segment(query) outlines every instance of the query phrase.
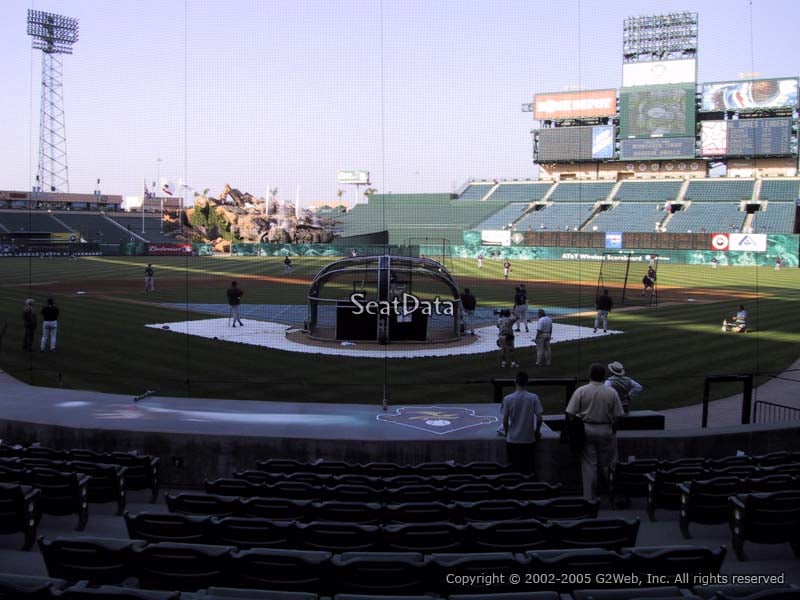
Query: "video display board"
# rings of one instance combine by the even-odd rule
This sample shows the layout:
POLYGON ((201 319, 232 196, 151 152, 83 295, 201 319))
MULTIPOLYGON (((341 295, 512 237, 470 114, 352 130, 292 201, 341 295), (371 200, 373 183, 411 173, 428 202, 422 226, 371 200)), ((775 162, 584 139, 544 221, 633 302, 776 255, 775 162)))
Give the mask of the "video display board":
POLYGON ((620 160, 639 160, 685 158, 695 158, 694 137, 685 137, 686 138, 640 139, 621 139, 620 144, 620 160))
POLYGON ((601 117, 608 117, 616 115, 616 90, 610 89, 606 90, 595 90, 575 92, 536 94, 534 100, 534 119, 539 120, 550 120, 601 117))
POLYGON ((620 98, 620 139, 694 136, 695 120, 695 90, 694 85, 681 84, 666 86, 634 87, 623 89, 620 98))
POLYGON ((651 61, 623 64, 623 87, 658 85, 682 83, 694 83, 696 79, 696 59, 680 59, 679 60, 657 61, 651 61))
POLYGON ((550 128, 542 129, 537 132, 537 160, 541 162, 574 161, 600 160, 613 158, 614 148, 614 126, 585 126, 550 128))
POLYGON ((727 121, 703 121, 701 127, 701 155, 705 157, 710 157, 723 156, 727 154, 727 121))
POLYGON ((798 106, 798 78, 785 78, 783 79, 763 79, 729 82, 707 83, 702 86, 701 111, 750 111, 766 109, 791 108, 798 106))

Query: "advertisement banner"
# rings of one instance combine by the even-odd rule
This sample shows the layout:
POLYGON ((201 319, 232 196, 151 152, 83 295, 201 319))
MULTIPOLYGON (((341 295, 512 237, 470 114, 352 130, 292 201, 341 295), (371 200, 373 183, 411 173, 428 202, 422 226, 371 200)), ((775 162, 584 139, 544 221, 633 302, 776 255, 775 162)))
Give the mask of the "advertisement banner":
POLYGON ((337 174, 337 182, 340 184, 346 184, 369 185, 369 171, 363 170, 339 170, 337 174))
POLYGON ((596 126, 592 128, 592 159, 608 159, 613 158, 614 148, 614 127, 609 125, 603 126, 596 126))
POLYGON ((696 59, 681 59, 677 60, 628 63, 623 65, 623 87, 657 85, 683 83, 694 83, 696 79, 696 59))
POLYGON ((192 255, 192 243, 148 243, 146 253, 147 255, 158 256, 183 255, 192 255))
POLYGON ((727 121, 704 121, 701 125, 701 155, 705 157, 722 156, 727 155, 727 121))
POLYGON ((605 235, 605 249, 622 249, 622 232, 607 232, 605 235))
POLYGON ((767 252, 767 235, 763 234, 731 233, 729 237, 730 241, 729 250, 734 251, 767 252))
POLYGON ((482 239, 482 243, 486 245, 505 246, 511 246, 511 230, 481 230, 482 239))
POLYGON ((711 249, 719 251, 727 251, 730 246, 730 241, 728 233, 713 233, 711 237, 711 241, 710 245, 711 249))
POLYGON ((767 109, 788 108, 798 107, 798 78, 787 78, 785 79, 762 79, 742 81, 709 83, 703 85, 700 111, 751 111, 767 109))
POLYGON ((616 90, 609 89, 574 92, 536 94, 534 100, 534 120, 550 120, 597 117, 610 117, 616 115, 616 90))

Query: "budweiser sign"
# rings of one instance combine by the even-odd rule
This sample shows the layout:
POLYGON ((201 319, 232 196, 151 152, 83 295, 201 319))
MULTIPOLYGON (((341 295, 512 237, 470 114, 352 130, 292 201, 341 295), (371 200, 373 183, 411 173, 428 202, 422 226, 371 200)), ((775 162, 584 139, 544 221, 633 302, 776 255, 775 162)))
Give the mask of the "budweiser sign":
POLYGON ((536 94, 534 104, 534 119, 539 120, 548 120, 612 116, 616 115, 616 90, 600 90, 560 93, 536 94))
POLYGON ((148 244, 147 249, 147 254, 150 255, 192 255, 192 245, 187 243, 162 243, 160 244, 148 244))

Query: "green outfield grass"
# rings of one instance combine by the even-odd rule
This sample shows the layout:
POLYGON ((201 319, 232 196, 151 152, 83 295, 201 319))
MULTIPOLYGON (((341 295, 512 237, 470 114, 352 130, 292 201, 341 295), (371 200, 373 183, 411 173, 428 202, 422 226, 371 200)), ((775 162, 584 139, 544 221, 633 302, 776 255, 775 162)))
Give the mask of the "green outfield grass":
MULTIPOLYGON (((233 278, 241 282, 247 304, 304 304, 309 281, 329 259, 295 258, 293 276, 285 278, 280 258, 190 257, 97 257, 72 262, 65 259, 0 259, 0 327, 8 325, 0 354, 0 366, 13 375, 36 385, 98 390, 134 395, 153 388, 163 395, 332 402, 380 403, 386 383, 390 404, 492 401, 491 386, 472 382, 514 375, 510 370, 501 370, 496 353, 448 358, 385 360, 307 355, 203 339, 146 328, 144 324, 207 318, 200 313, 163 307, 159 303, 225 303, 225 290, 233 278), (51 295, 62 309, 57 354, 21 352, 23 299, 36 298, 38 310, 51 295), (156 294, 143 294, 143 270, 148 261, 156 268, 156 294)), ((658 271, 659 305, 612 312, 611 327, 625 331, 624 335, 555 344, 553 367, 535 368, 532 349, 519 351, 520 363, 535 377, 585 377, 590 362, 622 361, 628 372, 646 386, 640 406, 657 409, 699 402, 706 373, 777 373, 797 359, 800 325, 792 316, 800 296, 800 270, 760 268, 671 265, 662 263, 658 271), (745 335, 721 334, 720 323, 742 302, 749 310, 752 332, 745 335)), ((500 261, 486 260, 480 271, 474 261, 457 259, 445 261, 461 287, 470 286, 480 306, 509 307, 516 283, 527 283, 531 307, 567 307, 590 314, 567 317, 563 321, 591 327, 599 263, 516 262, 509 281, 503 281, 500 261)), ((549 411, 560 411, 564 397, 552 390, 542 390, 549 411)), ((631 268, 631 294, 639 294, 642 265, 631 268)), ((735 388, 716 387, 716 396, 731 393, 735 388)))

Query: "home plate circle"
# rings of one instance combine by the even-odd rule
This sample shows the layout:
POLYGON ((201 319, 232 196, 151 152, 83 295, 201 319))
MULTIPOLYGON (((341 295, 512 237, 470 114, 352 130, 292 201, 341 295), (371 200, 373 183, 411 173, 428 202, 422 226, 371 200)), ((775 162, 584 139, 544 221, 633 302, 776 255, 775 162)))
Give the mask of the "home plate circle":
POLYGON ((424 422, 428 425, 435 427, 446 427, 451 425, 451 421, 444 419, 431 419, 424 422))

